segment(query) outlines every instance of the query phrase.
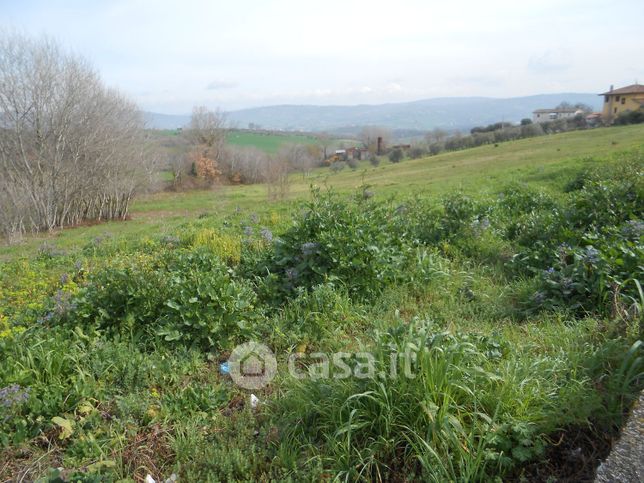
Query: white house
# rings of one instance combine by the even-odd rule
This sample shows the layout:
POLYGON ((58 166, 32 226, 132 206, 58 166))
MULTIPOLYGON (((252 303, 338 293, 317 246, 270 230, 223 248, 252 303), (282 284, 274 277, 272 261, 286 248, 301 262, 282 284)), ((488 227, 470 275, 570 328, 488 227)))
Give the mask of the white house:
POLYGON ((533 112, 533 123, 541 123, 548 122, 560 119, 569 119, 573 118, 579 114, 583 114, 583 111, 575 108, 555 108, 551 109, 538 109, 533 112))

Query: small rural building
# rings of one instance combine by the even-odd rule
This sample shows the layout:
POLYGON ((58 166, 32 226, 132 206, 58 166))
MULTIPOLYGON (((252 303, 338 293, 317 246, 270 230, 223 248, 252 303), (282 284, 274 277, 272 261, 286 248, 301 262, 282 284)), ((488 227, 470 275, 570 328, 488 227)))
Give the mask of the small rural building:
POLYGON ((586 116, 586 121, 587 125, 591 127, 595 127, 601 125, 602 123, 603 117, 601 112, 594 112, 587 115, 586 116))
POLYGON ((628 111, 635 111, 644 107, 644 85, 635 84, 616 89, 611 86, 610 90, 601 94, 604 98, 603 110, 602 114, 605 122, 611 122, 619 115, 628 111))
POLYGON ((570 119, 574 118, 577 114, 583 114, 583 111, 575 108, 554 108, 550 109, 538 109, 533 112, 533 123, 542 123, 549 122, 561 119, 570 119))

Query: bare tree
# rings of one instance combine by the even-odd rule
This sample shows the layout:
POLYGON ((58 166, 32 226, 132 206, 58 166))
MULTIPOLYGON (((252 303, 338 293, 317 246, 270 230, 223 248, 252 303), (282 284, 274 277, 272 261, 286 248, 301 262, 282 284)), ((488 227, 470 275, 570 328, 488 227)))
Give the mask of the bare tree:
POLYGON ((207 156, 217 162, 219 162, 223 156, 226 140, 225 119, 223 114, 219 111, 212 111, 204 106, 195 106, 193 110, 189 127, 186 133, 188 137, 194 144, 202 146, 207 152, 207 156))
POLYGON ((246 147, 228 146, 226 149, 224 159, 221 164, 221 168, 226 178, 233 183, 250 184, 259 183, 264 180, 265 170, 265 166, 268 156, 262 151, 258 149, 250 147, 246 147))
POLYGON ((429 145, 436 143, 441 144, 446 140, 448 136, 447 132, 439 128, 436 128, 431 131, 427 132, 425 136, 426 143, 429 145))
POLYGON ((308 175, 316 164, 315 151, 308 146, 303 144, 290 144, 281 148, 277 155, 282 161, 286 163, 290 171, 294 171, 302 173, 303 177, 308 175))
POLYGON ((116 91, 105 87, 97 74, 83 59, 65 52, 56 43, 47 39, 33 40, 18 34, 0 35, 0 159, 3 217, 0 229, 6 237, 27 231, 49 230, 89 219, 121 219, 126 218, 132 196, 151 180, 153 158, 146 156, 142 117, 135 105, 116 91))
POLYGON ((384 150, 390 142, 391 138, 391 131, 386 128, 374 126, 367 126, 362 129, 358 137, 360 141, 368 150, 371 155, 382 154, 378 152, 378 140, 381 139, 381 144, 380 148, 384 150))
POLYGON ((290 186, 289 171, 289 166, 286 160, 278 156, 268 156, 264 165, 264 181, 267 187, 267 192, 269 200, 280 200, 285 198, 289 191, 290 186))
POLYGON ((329 155, 329 151, 331 146, 334 141, 328 133, 322 132, 317 135, 318 144, 321 148, 322 152, 322 159, 326 159, 329 155))

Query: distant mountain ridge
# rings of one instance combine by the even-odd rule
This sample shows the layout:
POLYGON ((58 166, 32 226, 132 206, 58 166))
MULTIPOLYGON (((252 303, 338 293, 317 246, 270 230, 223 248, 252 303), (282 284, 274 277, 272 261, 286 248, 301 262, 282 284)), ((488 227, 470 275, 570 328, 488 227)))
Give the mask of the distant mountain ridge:
POLYGON ((191 115, 178 115, 164 114, 144 111, 143 114, 146 127, 150 129, 175 129, 186 126, 190 121, 191 115))
MULTIPOLYGON (((373 105, 335 106, 300 105, 279 105, 245 109, 228 112, 227 119, 234 127, 247 128, 251 123, 264 129, 298 130, 305 131, 340 131, 347 132, 368 125, 382 126, 393 129, 426 130, 435 128, 452 129, 467 129, 500 121, 517 122, 524 118, 531 118, 533 110, 541 108, 552 108, 564 101, 572 104, 584 103, 599 111, 602 99, 596 94, 578 93, 558 93, 509 98, 465 97, 434 98, 408 102, 373 105)), ((152 113, 144 113, 151 128, 174 128, 186 125, 189 121, 189 115, 176 116, 152 113)))

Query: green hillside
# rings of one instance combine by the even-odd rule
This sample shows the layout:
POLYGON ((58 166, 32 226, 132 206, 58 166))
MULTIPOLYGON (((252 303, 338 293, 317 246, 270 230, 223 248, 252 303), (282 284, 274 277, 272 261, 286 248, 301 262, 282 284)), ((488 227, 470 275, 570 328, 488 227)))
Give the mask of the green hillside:
POLYGON ((266 186, 235 186, 209 191, 155 194, 138 199, 127 222, 98 224, 30 238, 0 251, 0 481, 43 481, 144 481, 148 475, 159 481, 590 481, 644 386, 643 313, 644 125, 574 132, 519 141, 375 167, 365 162, 354 171, 319 169, 307 176, 293 174, 288 199, 268 202, 266 186))
MULTIPOLYGON (((598 162, 605 156, 644 145, 644 126, 636 125, 564 133, 486 146, 393 164, 384 160, 376 169, 365 161, 354 172, 348 168, 335 175, 327 168, 319 168, 306 178, 293 173, 289 194, 289 201, 308 197, 311 185, 333 188, 340 191, 351 191, 363 184, 369 184, 378 196, 401 195, 416 193, 439 195, 458 189, 479 192, 491 192, 512 179, 545 186, 562 184, 562 175, 583 165, 598 162)), ((77 228, 30 237, 19 245, 0 247, 0 255, 5 257, 33 250, 46 241, 66 246, 82 244, 104 233, 134 237, 167 231, 190 218, 206 213, 228 213, 237 208, 262 212, 287 212, 292 208, 288 202, 266 202, 266 187, 260 185, 224 187, 215 190, 180 193, 159 193, 139 198, 132 207, 132 220, 77 228)), ((310 143, 311 138, 304 136, 264 136, 243 132, 237 142, 256 146, 263 141, 265 149, 276 149, 288 139, 310 143)))
POLYGON ((228 133, 227 138, 227 143, 234 146, 251 147, 261 150, 270 154, 274 154, 282 147, 289 144, 312 144, 316 143, 316 138, 309 135, 291 134, 293 133, 284 134, 273 132, 254 132, 233 130, 228 133))

